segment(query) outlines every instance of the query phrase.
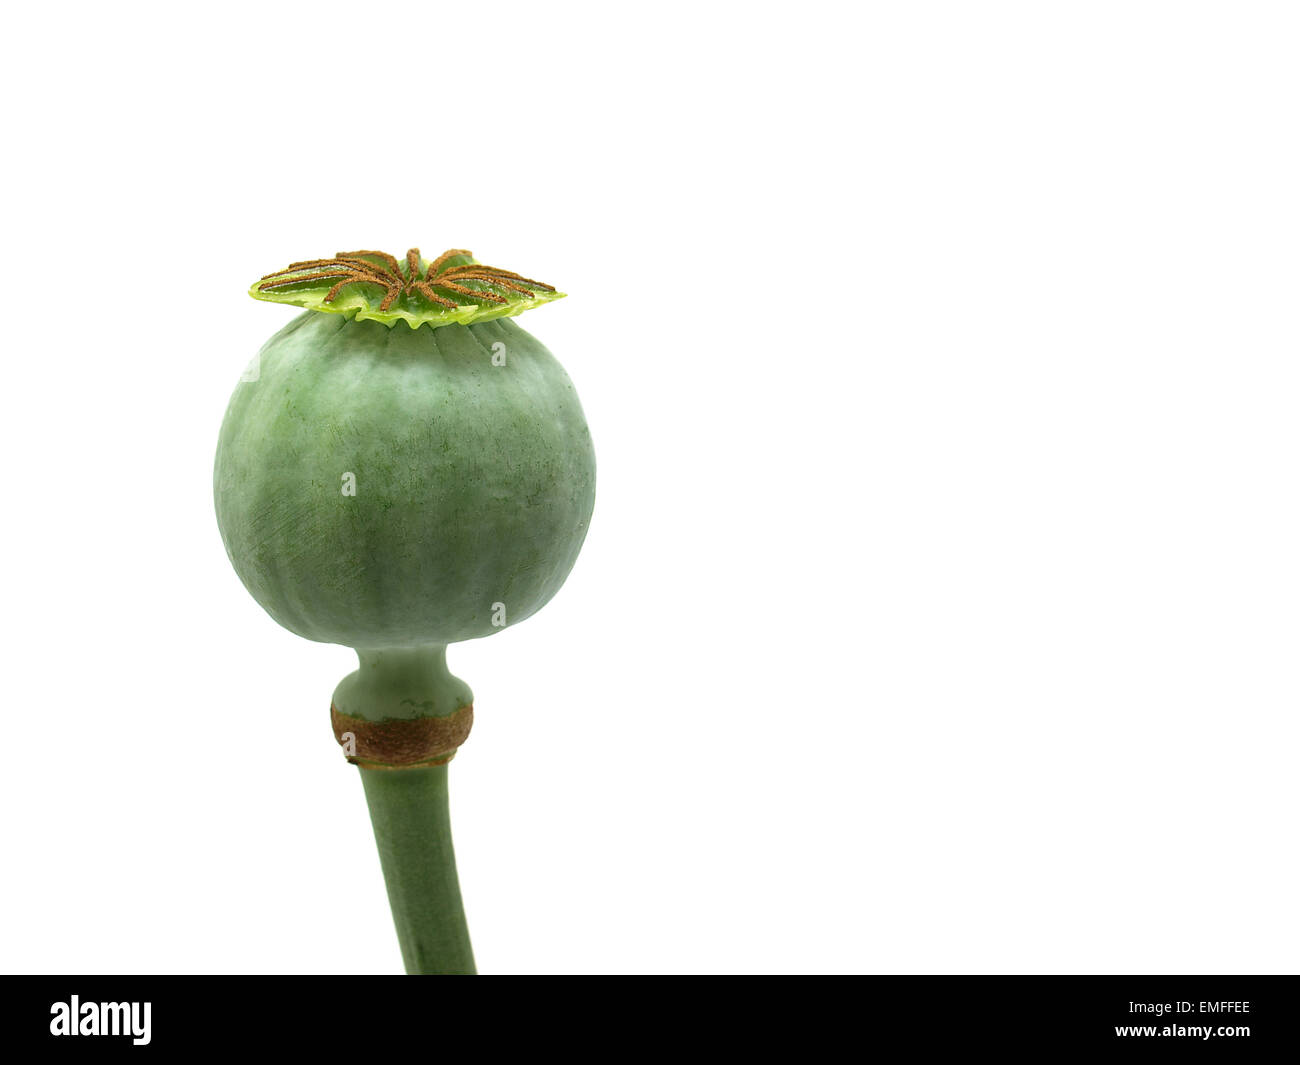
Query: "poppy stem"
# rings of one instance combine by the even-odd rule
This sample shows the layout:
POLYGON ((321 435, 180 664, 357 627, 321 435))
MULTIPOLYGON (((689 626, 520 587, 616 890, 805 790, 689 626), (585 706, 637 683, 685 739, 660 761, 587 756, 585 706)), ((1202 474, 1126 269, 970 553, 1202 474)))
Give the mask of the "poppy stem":
POLYGON ((428 768, 395 770, 360 769, 405 969, 408 974, 475 974, 475 967, 456 870, 449 815, 447 764, 428 768))

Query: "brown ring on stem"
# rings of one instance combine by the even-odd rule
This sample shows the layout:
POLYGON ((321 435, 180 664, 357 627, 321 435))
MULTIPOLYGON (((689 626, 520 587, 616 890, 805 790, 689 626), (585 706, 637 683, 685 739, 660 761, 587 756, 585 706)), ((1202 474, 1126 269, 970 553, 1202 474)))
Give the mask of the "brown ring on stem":
POLYGON ((376 722, 344 714, 331 704, 331 720, 336 740, 343 747, 348 762, 369 769, 410 769, 444 765, 454 757, 457 749, 468 738, 473 722, 473 706, 466 706, 446 716, 387 720, 376 722))

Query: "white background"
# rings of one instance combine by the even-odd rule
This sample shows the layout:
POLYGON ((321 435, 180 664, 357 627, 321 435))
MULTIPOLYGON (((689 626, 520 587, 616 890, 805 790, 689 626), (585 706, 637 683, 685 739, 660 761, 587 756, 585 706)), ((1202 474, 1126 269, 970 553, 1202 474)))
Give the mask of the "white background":
POLYGON ((564 362, 586 405, 600 464, 597 509, 583 557, 556 601, 517 630, 450 650, 449 665, 476 690, 476 731, 451 770, 459 865, 479 966, 487 973, 1277 972, 1297 969, 1300 531, 1297 330, 1299 15, 1286 3, 496 4, 23 5, 7 13, 0 68, 4 91, 3 559, 6 643, 2 969, 7 971, 389 973, 401 968, 361 789, 331 738, 328 698, 354 656, 281 631, 246 594, 226 560, 211 508, 211 459, 225 402, 253 352, 296 311, 247 299, 250 281, 293 260, 347 248, 470 247, 484 260, 554 281, 572 297, 521 319, 564 362))

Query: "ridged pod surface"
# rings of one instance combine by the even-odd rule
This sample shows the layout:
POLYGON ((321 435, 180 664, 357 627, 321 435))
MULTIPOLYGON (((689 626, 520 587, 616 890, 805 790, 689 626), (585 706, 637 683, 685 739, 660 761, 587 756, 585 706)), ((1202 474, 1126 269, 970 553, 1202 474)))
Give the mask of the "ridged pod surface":
POLYGON ((543 345, 509 318, 412 329, 308 310, 269 340, 231 399, 220 434, 213 477, 217 518, 228 555, 247 590, 279 624, 308 639, 370 650, 441 645, 491 634, 536 612, 561 588, 583 544, 594 504, 595 460, 589 431, 576 393, 564 369, 543 345))

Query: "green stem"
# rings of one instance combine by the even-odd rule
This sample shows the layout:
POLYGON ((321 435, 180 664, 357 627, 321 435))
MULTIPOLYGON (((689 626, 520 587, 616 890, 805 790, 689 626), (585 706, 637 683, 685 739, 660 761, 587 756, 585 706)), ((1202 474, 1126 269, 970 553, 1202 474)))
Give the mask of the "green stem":
POLYGON ((447 765, 431 768, 398 770, 360 769, 404 964, 407 974, 475 974, 475 967, 458 883, 449 817, 447 765))
MULTIPOLYGON (((475 973, 475 968, 458 884, 448 807, 448 766, 415 769, 360 769, 405 968, 408 974, 475 973)), ((448 716, 473 703, 470 687, 448 672, 443 645, 421 647, 358 650, 359 669, 342 680, 334 692, 333 705, 342 713, 371 722, 389 722, 448 716)))

